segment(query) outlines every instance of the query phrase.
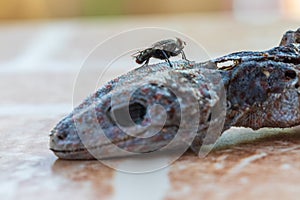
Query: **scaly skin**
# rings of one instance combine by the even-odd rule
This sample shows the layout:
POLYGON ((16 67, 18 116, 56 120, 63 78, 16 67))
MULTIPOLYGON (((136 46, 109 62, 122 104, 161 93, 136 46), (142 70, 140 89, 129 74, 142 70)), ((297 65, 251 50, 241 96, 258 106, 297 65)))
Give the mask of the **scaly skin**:
POLYGON ((147 66, 143 66, 113 80, 105 85, 94 94, 89 97, 71 113, 59 122, 50 134, 50 148, 59 158, 68 159, 81 159, 106 158, 125 156, 129 154, 115 150, 115 145, 126 151, 141 153, 157 151, 169 144, 176 135, 179 129, 183 130, 183 136, 166 150, 179 148, 181 141, 188 143, 192 139, 191 149, 198 151, 205 138, 210 138, 211 142, 215 141, 216 137, 208 134, 209 124, 216 128, 215 133, 219 130, 223 132, 233 126, 246 127, 257 129, 264 127, 276 127, 285 128, 300 125, 299 87, 300 83, 300 29, 294 32, 290 31, 285 34, 279 46, 265 52, 238 52, 202 63, 189 63, 184 61, 172 62, 173 68, 169 67, 168 63, 163 63, 147 66), (227 103, 226 112, 222 116, 222 109, 217 110, 217 116, 213 115, 215 109, 223 106, 222 97, 226 97, 223 102, 227 103), (129 108, 134 123, 130 122, 124 112, 128 107, 127 102, 131 102, 129 108), (161 110, 153 107, 157 103, 167 111, 165 115, 161 114, 161 110), (196 136, 190 133, 196 128, 196 136), (131 94, 131 100, 125 97, 131 94), (224 115, 224 127, 221 119, 224 115), (230 61, 230 66, 223 66, 230 61), (158 133, 152 134, 158 129, 158 133), (122 127, 118 126, 116 120, 122 127), (225 96, 222 92, 224 88, 225 96))

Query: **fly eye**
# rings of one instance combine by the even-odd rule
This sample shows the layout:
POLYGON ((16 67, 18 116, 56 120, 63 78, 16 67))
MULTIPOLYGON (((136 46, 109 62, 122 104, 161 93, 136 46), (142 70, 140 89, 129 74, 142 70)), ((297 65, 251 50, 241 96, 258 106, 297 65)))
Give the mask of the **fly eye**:
POLYGON ((295 71, 293 70, 289 70, 285 71, 285 76, 287 80, 295 79, 297 75, 295 71))
POLYGON ((141 59, 140 58, 136 58, 135 62, 136 60, 136 63, 141 64, 143 63, 141 59))
POLYGON ((144 119, 145 115, 146 115, 147 109, 143 104, 135 102, 136 103, 132 103, 127 106, 122 107, 113 109, 111 107, 108 111, 109 116, 112 121, 116 124, 125 127, 130 127, 135 125, 136 124, 141 124, 144 119))

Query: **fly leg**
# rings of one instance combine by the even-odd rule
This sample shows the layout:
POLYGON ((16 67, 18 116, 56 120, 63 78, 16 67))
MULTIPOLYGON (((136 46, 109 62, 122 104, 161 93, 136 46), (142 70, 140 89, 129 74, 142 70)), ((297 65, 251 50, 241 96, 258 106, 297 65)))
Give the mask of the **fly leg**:
POLYGON ((187 59, 185 54, 183 50, 181 50, 182 59, 186 61, 190 64, 190 60, 187 59))
POLYGON ((186 57, 186 56, 183 50, 181 50, 182 58, 183 59, 189 61, 186 57))
POLYGON ((162 50, 163 51, 161 51, 163 55, 164 55, 166 59, 165 59, 169 64, 172 69, 173 67, 170 61, 168 56, 167 56, 166 52, 162 50))
POLYGON ((185 54, 183 50, 181 49, 179 50, 178 50, 174 52, 172 52, 172 56, 176 56, 180 54, 181 52, 182 58, 182 59, 188 62, 189 64, 190 62, 191 61, 187 59, 185 54))
POLYGON ((150 58, 149 59, 148 58, 143 66, 148 66, 148 65, 150 58))
POLYGON ((190 63, 191 61, 187 59, 185 54, 183 50, 181 50, 182 58, 183 60, 187 61, 190 66, 190 63))

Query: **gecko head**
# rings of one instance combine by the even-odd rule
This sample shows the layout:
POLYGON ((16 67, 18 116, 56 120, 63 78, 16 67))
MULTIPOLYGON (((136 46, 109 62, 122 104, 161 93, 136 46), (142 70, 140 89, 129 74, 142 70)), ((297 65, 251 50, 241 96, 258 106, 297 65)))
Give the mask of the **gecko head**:
MULTIPOLYGON (((140 79, 144 76, 142 72, 137 71, 135 76, 123 75, 129 78, 119 78, 109 83, 88 98, 70 114, 59 122, 51 132, 50 137, 50 148, 59 158, 68 159, 102 159, 114 157, 132 156, 152 152, 158 152, 180 147, 182 153, 186 150, 191 142, 199 124, 199 117, 197 112, 199 108, 196 100, 193 96, 195 88, 183 84, 186 81, 177 73, 167 71, 161 80, 155 73, 155 79, 146 79, 141 82, 140 79), (196 130, 191 131, 192 127, 196 130), (169 73, 172 73, 172 79, 169 73), (178 136, 179 131, 181 135, 178 136)), ((165 69, 172 71, 167 65, 165 69)))

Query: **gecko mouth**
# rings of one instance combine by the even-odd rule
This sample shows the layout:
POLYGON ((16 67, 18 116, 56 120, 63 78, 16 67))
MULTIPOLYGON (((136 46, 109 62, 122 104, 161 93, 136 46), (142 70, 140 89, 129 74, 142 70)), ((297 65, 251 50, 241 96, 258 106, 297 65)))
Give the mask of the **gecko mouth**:
MULTIPOLYGON (((52 152, 64 153, 68 153, 83 152, 87 152, 87 151, 96 149, 111 145, 112 144, 117 144, 119 143, 128 141, 130 138, 134 138, 134 137, 127 135, 127 137, 120 139, 116 141, 111 141, 113 142, 106 143, 96 146, 87 147, 83 147, 75 149, 65 150, 67 149, 60 149, 50 148, 50 150, 54 151, 52 152)), ((84 146, 82 143, 80 144, 84 146)))
MULTIPOLYGON (((87 152, 87 149, 83 148, 71 150, 59 150, 51 148, 50 149, 50 150, 56 153, 68 153, 83 152, 87 152)), ((98 147, 92 147, 95 149, 96 148, 100 148, 98 147)), ((90 147, 89 149, 91 149, 90 147)))
MULTIPOLYGON (((94 153, 98 154, 98 150, 100 153, 103 149, 107 149, 111 147, 108 147, 112 145, 118 146, 115 148, 119 148, 125 151, 129 151, 131 153, 146 153, 154 151, 153 149, 148 151, 149 150, 141 151, 132 149, 128 150, 125 148, 124 150, 124 144, 128 143, 129 140, 132 140, 132 144, 134 145, 137 143, 133 142, 147 131, 143 131, 141 132, 134 135, 136 136, 127 135, 123 138, 94 146, 87 147, 86 145, 86 148, 82 142, 78 144, 78 148, 68 149, 59 149, 50 147, 50 150, 54 152, 59 157, 65 159, 87 159, 87 157, 90 159, 95 159, 99 157, 97 156, 98 157, 93 156, 94 153)), ((162 129, 170 129, 174 128, 176 129, 180 128, 176 125, 166 125, 162 127, 164 128, 162 129)), ((171 137, 171 140, 166 143, 167 144, 162 144, 157 150, 168 144, 172 139, 174 137, 171 137)), ((105 154, 101 155, 101 159, 104 158, 110 158, 109 155, 103 155, 105 154)), ((176 134, 171 134, 175 137, 176 134)), ((136 148, 139 149, 138 145, 136 148)), ((141 138, 144 139, 148 139, 146 138, 141 138)), ((162 134, 157 134, 160 135, 162 134)))
MULTIPOLYGON (((82 148, 66 150, 64 149, 58 149, 50 148, 50 150, 54 152, 58 157, 62 159, 75 160, 81 159, 85 160, 90 159, 97 159, 97 157, 93 156, 94 155, 90 152, 94 152, 97 150, 109 145, 110 143, 101 145, 97 146, 94 146, 86 148, 82 147, 82 148)), ((105 156, 102 157, 105 158, 105 156)))

